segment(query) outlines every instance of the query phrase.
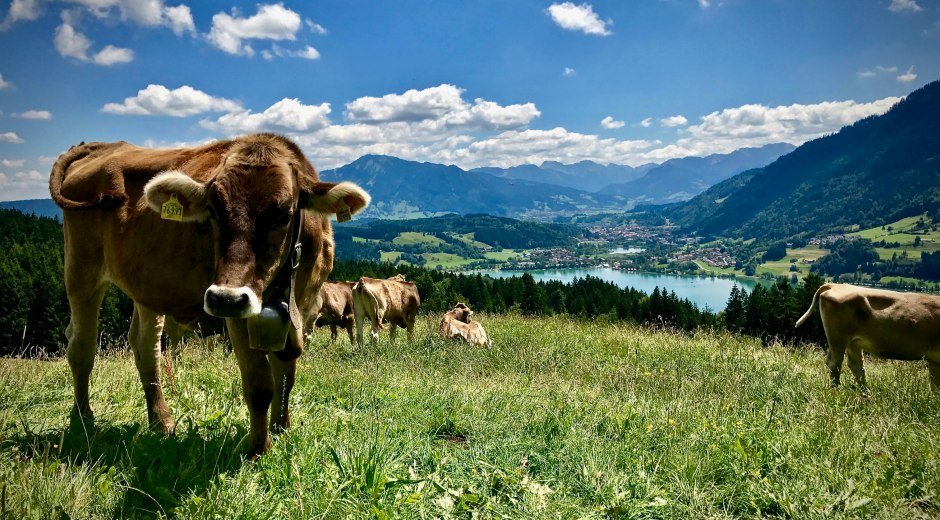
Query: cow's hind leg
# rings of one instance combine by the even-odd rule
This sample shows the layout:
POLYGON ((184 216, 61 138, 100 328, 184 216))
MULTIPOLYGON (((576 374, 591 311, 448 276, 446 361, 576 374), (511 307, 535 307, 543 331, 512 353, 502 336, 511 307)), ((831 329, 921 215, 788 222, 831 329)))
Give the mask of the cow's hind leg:
POLYGON ((354 332, 353 323, 350 321, 345 324, 345 328, 347 332, 349 339, 351 345, 355 345, 356 340, 354 332))
POLYGON ((89 392, 90 374, 93 367, 97 348, 97 333, 99 309, 107 286, 102 282, 90 287, 77 287, 78 284, 67 279, 68 297, 70 306, 71 316, 66 332, 68 342, 67 357, 73 380, 74 398, 73 415, 83 419, 92 419, 93 416, 89 401, 89 392))
POLYGON ((826 364, 830 373, 830 381, 832 386, 838 386, 840 383, 841 370, 844 359, 846 348, 848 342, 840 338, 835 341, 829 338, 829 346, 826 358, 826 364))
POLYGON ((928 362, 928 367, 930 379, 931 389, 935 392, 940 392, 940 363, 934 362, 928 362))
POLYGON ((331 324, 330 326, 331 340, 331 344, 335 343, 336 340, 338 335, 337 327, 335 324, 331 324))
POLYGON ((866 376, 863 364, 862 352, 860 347, 855 341, 849 344, 847 349, 848 365, 854 376, 858 386, 863 389, 867 389, 867 383, 866 376))
POLYGON ((175 426, 169 412, 169 408, 164 396, 160 375, 161 359, 161 337, 163 329, 164 317, 140 305, 135 304, 129 336, 129 340, 146 399, 148 422, 152 429, 166 433, 172 432, 175 426))
POLYGON ((250 348, 246 323, 245 319, 227 318, 226 322, 234 352, 238 362, 242 383, 243 396, 249 411, 250 422, 247 451, 250 458, 256 458, 270 448, 271 442, 268 436, 268 411, 274 395, 274 382, 271 367, 265 351, 250 348))
POLYGON ((394 323, 390 323, 389 332, 389 339, 392 344, 396 342, 398 326, 394 323))

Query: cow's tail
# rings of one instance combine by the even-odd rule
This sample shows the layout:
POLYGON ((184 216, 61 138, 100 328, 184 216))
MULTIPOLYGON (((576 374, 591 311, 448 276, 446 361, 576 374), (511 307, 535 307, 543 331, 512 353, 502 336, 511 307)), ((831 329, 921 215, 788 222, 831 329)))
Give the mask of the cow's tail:
POLYGON ((109 146, 115 146, 123 143, 83 143, 73 146, 67 151, 60 155, 52 167, 49 186, 51 197, 60 208, 70 210, 93 209, 109 209, 122 206, 128 199, 126 193, 114 191, 106 191, 99 194, 93 199, 85 201, 75 201, 64 196, 61 192, 67 169, 73 163, 93 153, 109 146))
POLYGON ((814 309, 818 304, 818 300, 821 294, 831 289, 832 285, 827 283, 820 286, 814 295, 812 302, 809 308, 800 319, 796 322, 795 327, 796 328, 800 327, 805 321, 809 319, 812 314, 814 309))
POLYGON ((368 298, 372 307, 372 316, 370 318, 378 329, 382 329, 383 327, 378 312, 379 307, 377 298, 368 287, 363 278, 360 278, 356 284, 352 288, 353 292, 359 295, 361 300, 363 298, 368 298))

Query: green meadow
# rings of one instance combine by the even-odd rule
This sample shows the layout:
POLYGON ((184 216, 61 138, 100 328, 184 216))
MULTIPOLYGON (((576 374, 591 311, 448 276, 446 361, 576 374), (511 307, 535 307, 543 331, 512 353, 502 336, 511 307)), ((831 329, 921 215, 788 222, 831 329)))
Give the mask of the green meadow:
POLYGON ((847 369, 842 387, 830 388, 819 348, 761 347, 759 340, 703 331, 691 335, 598 321, 481 315, 495 346, 480 348, 442 341, 436 334, 436 316, 421 317, 415 342, 390 344, 385 334, 375 347, 355 348, 342 339, 331 346, 322 331, 314 336, 300 362, 297 383, 291 397, 293 428, 275 438, 272 450, 255 463, 243 459, 247 420, 235 361, 219 338, 189 341, 175 362, 175 377, 164 385, 178 428, 171 437, 149 432, 145 425, 144 401, 131 354, 121 350, 99 355, 93 374, 91 401, 97 416, 94 424, 68 421, 71 393, 69 370, 64 359, 0 361, 0 478, 2 518, 96 518, 135 517, 236 518, 740 518, 925 518, 940 515, 940 404, 929 388, 924 363, 867 360, 871 391, 853 389, 847 369))

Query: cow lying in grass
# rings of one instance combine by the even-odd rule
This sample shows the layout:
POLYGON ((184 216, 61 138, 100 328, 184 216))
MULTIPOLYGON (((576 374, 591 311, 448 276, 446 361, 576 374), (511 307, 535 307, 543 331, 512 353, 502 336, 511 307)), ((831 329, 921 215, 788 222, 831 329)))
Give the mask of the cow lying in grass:
POLYGON ((482 346, 492 346, 492 342, 489 338, 485 330, 480 323, 472 320, 473 311, 464 303, 458 303, 454 309, 445 313, 440 323, 440 331, 445 338, 462 340, 470 344, 482 346))
POLYGON ((848 354, 848 364, 858 384, 863 387, 867 386, 861 351, 881 358, 901 360, 927 360, 931 384, 935 391, 940 390, 940 297, 914 293, 905 293, 840 284, 826 283, 818 289, 808 310, 796 323, 797 328, 808 320, 817 304, 828 342, 827 364, 832 385, 838 385, 844 356, 848 354))
POLYGON ((371 323, 371 343, 375 344, 380 330, 384 328, 383 323, 390 324, 390 339, 395 342, 397 327, 407 328, 409 341, 413 340, 415 320, 420 306, 420 298, 416 285, 405 280, 403 275, 399 274, 385 280, 363 277, 358 280, 352 288, 358 345, 362 345, 364 341, 363 331, 364 325, 367 320, 371 323))

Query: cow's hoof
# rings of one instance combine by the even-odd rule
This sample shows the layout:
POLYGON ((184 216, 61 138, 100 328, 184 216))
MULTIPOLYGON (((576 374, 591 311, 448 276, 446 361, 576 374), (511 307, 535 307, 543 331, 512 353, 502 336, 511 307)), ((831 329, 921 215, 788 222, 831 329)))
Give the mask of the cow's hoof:
POLYGON ((259 443, 253 442, 249 447, 247 455, 249 461, 257 461, 263 454, 271 449, 272 443, 269 437, 265 437, 264 441, 259 443))
POLYGON ((94 416, 90 408, 86 408, 82 411, 77 407, 73 407, 69 416, 70 422, 70 427, 74 428, 78 427, 86 430, 94 427, 95 421, 94 416))
POLYGON ((169 418, 164 419, 150 422, 150 427, 152 431, 166 435, 170 435, 175 434, 176 422, 169 418))

